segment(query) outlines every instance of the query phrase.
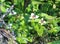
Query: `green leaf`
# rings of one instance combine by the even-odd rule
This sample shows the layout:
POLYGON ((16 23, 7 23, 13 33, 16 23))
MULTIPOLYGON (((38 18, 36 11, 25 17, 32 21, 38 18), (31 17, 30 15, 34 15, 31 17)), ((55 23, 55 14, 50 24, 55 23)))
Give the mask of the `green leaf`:
POLYGON ((38 35, 41 36, 43 35, 44 31, 45 28, 42 26, 39 28, 39 26, 37 24, 34 26, 36 31, 37 31, 38 35))
POLYGON ((44 31, 44 27, 42 26, 37 32, 39 36, 43 36, 44 31))
POLYGON ((47 43, 48 44, 60 44, 60 40, 56 40, 58 41, 55 41, 47 43))
POLYGON ((27 43, 27 38, 21 37, 17 37, 17 41, 21 43, 27 43))
POLYGON ((28 41, 31 42, 32 42, 33 38, 32 37, 28 37, 28 41))
POLYGON ((18 4, 18 0, 14 0, 14 3, 15 5, 18 4))
POLYGON ((6 12, 6 9, 2 4, 1 8, 2 12, 6 12))
POLYGON ((4 2, 6 0, 1 0, 1 2, 4 2))

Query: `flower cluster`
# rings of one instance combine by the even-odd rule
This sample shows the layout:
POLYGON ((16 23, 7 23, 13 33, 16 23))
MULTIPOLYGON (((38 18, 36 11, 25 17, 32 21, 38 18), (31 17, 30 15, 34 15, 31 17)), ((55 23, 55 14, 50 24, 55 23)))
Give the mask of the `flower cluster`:
POLYGON ((55 3, 54 5, 53 3, 53 9, 57 8, 56 7, 55 3))
POLYGON ((42 25, 46 24, 46 22, 42 17, 41 20, 38 22, 42 25))
MULTIPOLYGON (((31 13, 30 19, 38 19, 39 17, 40 16, 33 14, 35 13, 31 13)), ((42 17, 39 21, 40 24, 42 25, 46 24, 46 22, 42 17)))
POLYGON ((40 16, 33 14, 35 13, 31 13, 30 19, 36 19, 40 16))

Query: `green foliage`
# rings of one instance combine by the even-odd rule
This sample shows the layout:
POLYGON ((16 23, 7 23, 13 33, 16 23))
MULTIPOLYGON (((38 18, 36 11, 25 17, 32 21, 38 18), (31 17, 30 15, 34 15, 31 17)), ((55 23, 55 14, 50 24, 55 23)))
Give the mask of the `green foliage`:
POLYGON ((60 40, 56 41, 54 41, 47 44, 59 44, 60 42, 60 40))
MULTIPOLYGON (((3 5, 5 6, 1 5, 1 9, 3 13, 5 13, 7 8, 11 6, 9 5, 13 2, 15 6, 14 9, 15 12, 16 10, 17 14, 15 15, 7 15, 5 19, 9 20, 8 21, 8 23, 6 24, 12 23, 12 29, 14 30, 16 37, 16 39, 19 44, 26 43, 26 44, 32 42, 37 41, 41 41, 41 40, 37 40, 34 38, 39 37, 46 39, 44 38, 47 37, 47 41, 45 40, 42 41, 45 41, 49 44, 59 44, 60 42, 60 41, 54 42, 51 41, 59 40, 60 39, 60 36, 59 38, 58 33, 60 33, 60 22, 59 24, 60 20, 60 7, 59 9, 60 1, 58 0, 55 1, 55 2, 51 0, 46 1, 42 0, 44 1, 40 0, 31 0, 31 3, 29 4, 28 5, 24 11, 24 0, 15 0, 10 2, 10 1, 5 0, 1 0, 1 3, 5 4, 3 5), (31 14, 32 12, 34 15, 38 15, 39 17, 38 18, 34 18, 37 16, 31 16, 31 14), (55 37, 56 35, 59 39, 55 38, 57 39, 51 37, 55 37), (31 17, 32 19, 29 18, 31 17), (43 17, 43 21, 42 19, 43 17)), ((29 2, 28 0, 27 4, 29 2)))

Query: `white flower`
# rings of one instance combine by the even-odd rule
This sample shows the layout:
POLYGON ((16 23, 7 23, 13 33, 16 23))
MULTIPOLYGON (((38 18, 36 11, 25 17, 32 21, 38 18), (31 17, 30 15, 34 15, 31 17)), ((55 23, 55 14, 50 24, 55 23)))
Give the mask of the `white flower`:
POLYGON ((31 12, 31 16, 34 16, 36 14, 32 13, 31 12))
POLYGON ((36 20, 39 16, 37 15, 35 16, 36 20))
POLYGON ((41 20, 38 22, 42 25, 46 24, 46 22, 42 17, 41 20))
POLYGON ((53 9, 57 8, 56 7, 55 3, 54 5, 53 3, 53 9))
POLYGON ((36 19, 40 16, 33 14, 35 13, 31 13, 30 19, 36 19))

